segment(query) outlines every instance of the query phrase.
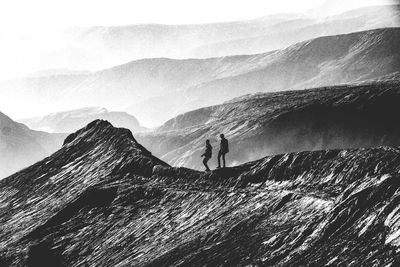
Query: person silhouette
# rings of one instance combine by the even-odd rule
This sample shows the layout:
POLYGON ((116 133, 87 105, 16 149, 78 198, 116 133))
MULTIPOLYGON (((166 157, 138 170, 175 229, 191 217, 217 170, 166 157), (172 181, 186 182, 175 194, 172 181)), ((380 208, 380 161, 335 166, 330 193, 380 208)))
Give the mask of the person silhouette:
POLYGON ((229 148, 228 141, 224 136, 224 134, 221 134, 220 137, 221 138, 220 145, 220 149, 218 155, 218 169, 221 168, 220 159, 222 157, 223 164, 223 168, 227 167, 226 166, 225 155, 229 152, 229 148))
POLYGON ((205 152, 200 156, 203 157, 204 157, 203 162, 204 166, 206 167, 206 171, 210 171, 209 167, 208 167, 207 163, 212 156, 212 147, 209 140, 206 140, 206 147, 205 152))

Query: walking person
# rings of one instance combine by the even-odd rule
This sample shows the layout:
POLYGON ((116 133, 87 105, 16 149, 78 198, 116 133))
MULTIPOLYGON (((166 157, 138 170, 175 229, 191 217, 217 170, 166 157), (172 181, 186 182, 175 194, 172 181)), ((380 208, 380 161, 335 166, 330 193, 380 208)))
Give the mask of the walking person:
POLYGON ((206 140, 206 147, 205 152, 200 156, 203 157, 204 157, 203 162, 204 166, 206 167, 206 171, 210 171, 209 167, 208 167, 207 163, 212 156, 212 147, 209 140, 206 140))
POLYGON ((218 155, 218 169, 221 168, 220 160, 222 156, 223 165, 223 168, 227 167, 226 166, 225 155, 229 152, 229 148, 228 141, 224 136, 224 134, 221 134, 220 137, 221 138, 220 145, 220 149, 218 155))

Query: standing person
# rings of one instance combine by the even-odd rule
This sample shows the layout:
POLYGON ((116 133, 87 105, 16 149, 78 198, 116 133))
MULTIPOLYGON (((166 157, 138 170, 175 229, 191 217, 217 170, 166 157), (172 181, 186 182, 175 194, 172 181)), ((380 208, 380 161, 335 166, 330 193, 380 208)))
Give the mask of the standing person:
POLYGON ((225 154, 229 152, 229 148, 228 141, 224 136, 224 134, 221 134, 220 137, 221 138, 220 145, 220 149, 218 155, 218 169, 221 168, 220 159, 222 156, 223 164, 223 168, 227 167, 226 166, 225 158, 225 154))
POLYGON ((207 164, 208 160, 212 157, 212 146, 210 145, 210 141, 208 140, 206 140, 206 147, 205 152, 200 156, 203 157, 204 157, 203 162, 204 166, 206 167, 206 171, 210 171, 210 170, 207 164))

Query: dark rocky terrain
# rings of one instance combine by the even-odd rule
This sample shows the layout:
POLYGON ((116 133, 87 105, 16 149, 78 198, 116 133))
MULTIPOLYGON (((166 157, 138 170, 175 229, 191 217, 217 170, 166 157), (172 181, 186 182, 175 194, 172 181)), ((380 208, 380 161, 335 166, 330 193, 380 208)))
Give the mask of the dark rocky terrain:
MULTIPOLYGON (((285 49, 262 54, 203 59, 190 59, 180 60, 163 58, 138 60, 108 69, 91 73, 68 74, 12 80, 0 84, 2 95, 0 103, 11 114, 23 113, 21 106, 33 106, 36 112, 49 113, 45 109, 58 110, 68 110, 76 107, 101 106, 116 110, 123 109, 134 116, 145 126, 158 126, 181 113, 207 106, 216 105, 247 93, 266 92, 294 89, 300 89, 357 82, 374 79, 381 79, 399 75, 400 59, 398 45, 400 41, 400 28, 388 28, 342 35, 322 37, 293 45, 285 49), (14 104, 13 99, 19 99, 19 105, 14 104)), ((27 117, 27 115, 21 115, 17 117, 27 117)))
POLYGON ((177 166, 182 166, 204 170, 200 156, 204 151, 206 139, 210 139, 213 147, 213 156, 210 166, 215 168, 219 145, 219 134, 224 133, 230 141, 230 152, 227 156, 229 165, 236 165, 260 158, 264 156, 298 151, 383 146, 381 145, 400 146, 400 81, 395 81, 365 83, 361 85, 330 87, 305 90, 249 95, 234 99, 224 104, 200 109, 180 115, 170 120, 154 132, 136 136, 139 141, 156 155, 170 164, 177 166))
POLYGON ((147 129, 140 125, 137 119, 133 116, 124 112, 107 111, 107 109, 99 107, 89 107, 75 110, 54 113, 41 117, 37 117, 19 120, 32 129, 45 131, 53 133, 72 133, 83 127, 92 121, 98 119, 107 120, 115 126, 129 129, 134 133, 144 131, 147 129))
POLYGON ((0 112, 0 179, 3 178, 48 156, 60 148, 62 144, 63 140, 66 136, 66 134, 51 134, 46 132, 30 130, 26 125, 14 121, 4 114, 0 112))
POLYGON ((242 165, 209 173, 203 173, 188 169, 170 167, 136 142, 129 130, 115 128, 106 121, 95 121, 67 137, 62 148, 51 156, 20 172, 0 181, 0 262, 2 266, 238 266, 341 266, 396 266, 400 263, 399 238, 400 150, 396 147, 292 153, 268 157, 242 165))

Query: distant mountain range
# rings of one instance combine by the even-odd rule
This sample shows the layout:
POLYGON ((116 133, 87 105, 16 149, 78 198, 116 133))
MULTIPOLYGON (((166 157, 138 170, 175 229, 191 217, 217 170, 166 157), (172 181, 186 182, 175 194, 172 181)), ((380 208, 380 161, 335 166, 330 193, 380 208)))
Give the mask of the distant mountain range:
POLYGON ((80 109, 50 114, 46 116, 19 120, 28 126, 32 129, 46 131, 52 133, 72 133, 83 127, 92 121, 98 119, 102 119, 110 121, 117 127, 121 127, 129 129, 134 133, 147 130, 140 125, 136 118, 124 112, 109 112, 107 109, 98 107, 89 107, 80 109))
POLYGON ((9 48, 0 51, 4 71, 13 68, 27 71, 58 68, 98 70, 121 64, 135 59, 168 57, 180 59, 198 57, 218 57, 232 55, 261 53, 286 47, 295 43, 326 35, 334 35, 379 28, 400 26, 397 17, 400 13, 392 6, 378 6, 357 9, 343 14, 321 18, 321 11, 318 18, 304 14, 285 14, 271 15, 250 20, 220 23, 189 25, 169 25, 151 24, 116 26, 101 26, 81 28, 74 28, 28 36, 24 36, 19 39, 6 38, 2 39, 4 47, 12 47, 18 45, 18 53, 11 53, 9 48), (8 63, 16 60, 19 64, 14 67, 8 63))
POLYGON ((153 98, 131 106, 126 110, 130 113, 135 114, 141 121, 150 121, 156 124, 161 122, 167 118, 198 108, 218 104, 244 94, 308 88, 358 82, 370 80, 389 79, 399 76, 400 64, 400 52, 397 48, 397 44, 400 43, 400 28, 389 28, 336 36, 322 37, 294 45, 286 49, 259 55, 224 58, 225 65, 219 68, 225 70, 233 70, 230 75, 190 87, 186 89, 153 98), (228 64, 230 59, 234 64, 228 64))
POLYGON ((194 59, 178 60, 161 58, 140 60, 98 72, 47 76, 7 81, 0 84, 1 95, 0 104, 14 114, 22 113, 20 106, 35 106, 35 110, 45 112, 45 110, 65 110, 87 106, 103 106, 119 110, 125 106, 127 112, 134 115, 144 126, 156 126, 181 113, 199 108, 218 104, 244 94, 316 87, 381 79, 391 79, 399 76, 399 51, 396 46, 400 41, 400 28, 386 28, 343 35, 322 37, 296 44, 285 49, 256 55, 203 59, 194 59), (18 99, 20 105, 15 105, 10 99, 18 99))
POLYGON ((35 131, 30 129, 23 124, 14 121, 4 114, 0 112, 0 179, 5 177, 46 157, 60 148, 62 144, 63 140, 66 136, 66 134, 50 134, 45 132, 35 131))
MULTIPOLYGON (((322 19, 294 18, 274 25, 273 29, 267 34, 244 38, 239 38, 232 40, 204 45, 194 50, 195 57, 209 57, 233 55, 252 54, 264 53, 264 52, 283 48, 299 42, 323 36, 336 35, 381 28, 390 27, 396 27, 400 26, 398 19, 400 12, 393 6, 373 6, 354 10, 322 19)), ((334 6, 341 6, 334 1, 334 6)))
POLYGON ((227 157, 230 166, 258 159, 264 155, 273 155, 297 151, 367 147, 373 147, 385 145, 394 146, 400 146, 400 81, 371 83, 357 86, 348 86, 330 87, 308 90, 281 92, 244 96, 221 105, 204 108, 188 112, 168 121, 155 132, 137 135, 138 141, 152 151, 154 154, 172 165, 183 166, 203 170, 203 166, 200 156, 203 152, 206 139, 210 139, 214 149, 214 157, 210 162, 212 167, 216 167, 216 158, 219 148, 219 134, 223 133, 230 140, 230 152, 227 157))

